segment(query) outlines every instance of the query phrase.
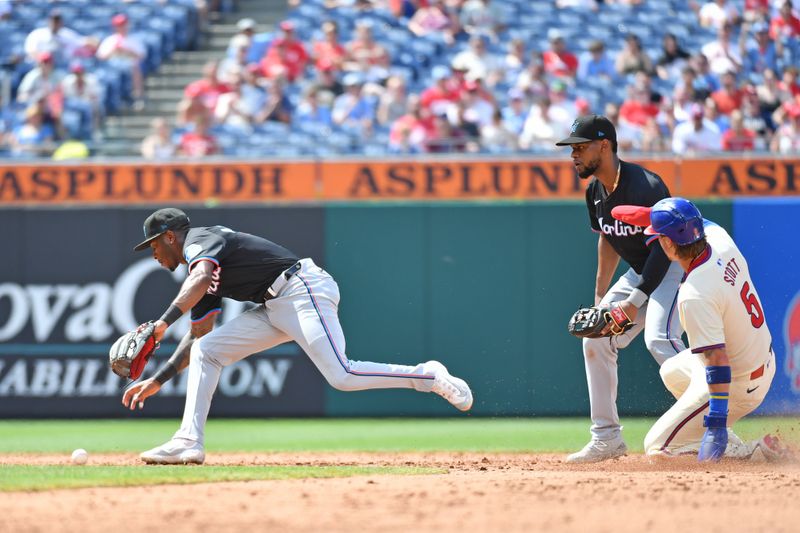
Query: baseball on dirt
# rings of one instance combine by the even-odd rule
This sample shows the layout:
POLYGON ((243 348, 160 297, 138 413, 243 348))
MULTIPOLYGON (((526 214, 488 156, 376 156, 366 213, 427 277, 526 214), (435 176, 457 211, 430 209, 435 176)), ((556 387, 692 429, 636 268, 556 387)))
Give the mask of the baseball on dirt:
POLYGON ((87 463, 88 457, 88 452, 84 449, 77 449, 72 452, 71 458, 71 462, 76 465, 83 465, 87 463))

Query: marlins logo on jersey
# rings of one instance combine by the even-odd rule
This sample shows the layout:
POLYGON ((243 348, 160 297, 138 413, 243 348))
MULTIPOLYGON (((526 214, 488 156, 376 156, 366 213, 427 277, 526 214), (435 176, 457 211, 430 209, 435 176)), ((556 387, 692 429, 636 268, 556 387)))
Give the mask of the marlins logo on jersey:
POLYGON ((790 378, 793 392, 800 393, 800 292, 798 292, 792 300, 787 309, 784 325, 785 345, 786 356, 785 363, 785 371, 790 378))

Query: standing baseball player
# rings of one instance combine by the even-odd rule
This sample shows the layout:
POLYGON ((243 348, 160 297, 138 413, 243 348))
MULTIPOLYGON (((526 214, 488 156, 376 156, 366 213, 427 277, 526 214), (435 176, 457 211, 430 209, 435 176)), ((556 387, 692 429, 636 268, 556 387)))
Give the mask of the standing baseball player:
POLYGON ((570 136, 555 145, 572 147, 571 157, 581 179, 592 178, 586 190, 586 201, 592 230, 598 234, 598 262, 595 289, 595 305, 608 305, 614 302, 635 325, 624 333, 607 337, 582 339, 591 411, 591 441, 581 450, 567 457, 567 462, 597 462, 624 455, 628 449, 622 437, 616 402, 618 381, 617 368, 618 349, 626 347, 643 329, 646 346, 659 365, 684 349, 681 337, 682 331, 674 305, 682 272, 679 265, 670 261, 659 246, 653 244, 656 238, 644 236, 642 228, 612 219, 611 211, 615 206, 629 204, 649 207, 671 194, 659 176, 638 165, 622 161, 617 156, 616 130, 605 116, 587 115, 576 119, 572 126, 570 136), (620 258, 631 267, 609 288, 620 258))
POLYGON ((780 445, 774 437, 766 436, 754 443, 743 443, 729 428, 739 419, 756 409, 768 393, 775 371, 775 358, 762 305, 750 275, 747 262, 728 233, 720 226, 703 218, 695 205, 682 198, 668 198, 658 202, 651 208, 618 208, 614 215, 635 225, 650 225, 643 231, 648 235, 656 236, 667 257, 679 264, 685 273, 678 294, 679 318, 688 336, 689 348, 664 363, 660 370, 662 381, 678 401, 654 424, 645 438, 645 450, 648 455, 676 455, 696 453, 701 461, 717 461, 723 456, 748 459, 759 445, 768 460, 781 454, 780 445))
POLYGON ((160 340, 167 328, 186 312, 191 310, 192 328, 180 342, 174 353, 152 378, 139 382, 125 391, 121 402, 128 408, 142 407, 145 400, 158 392, 163 384, 189 365, 186 403, 181 427, 169 442, 140 454, 146 463, 202 463, 204 459, 204 429, 212 398, 223 368, 248 356, 288 341, 296 341, 331 385, 340 390, 356 390, 390 388, 411 388, 440 395, 461 411, 468 411, 472 404, 472 393, 466 382, 450 375, 441 363, 433 361, 410 366, 349 360, 345 352, 345 341, 338 317, 339 289, 332 277, 308 258, 298 259, 291 251, 266 239, 218 226, 192 228, 185 213, 179 209, 168 208, 155 211, 144 222, 145 240, 133 249, 137 251, 150 247, 155 260, 172 272, 181 264, 188 264, 188 275, 177 296, 155 325, 155 339, 160 340), (223 297, 260 304, 215 329, 213 323, 223 297))

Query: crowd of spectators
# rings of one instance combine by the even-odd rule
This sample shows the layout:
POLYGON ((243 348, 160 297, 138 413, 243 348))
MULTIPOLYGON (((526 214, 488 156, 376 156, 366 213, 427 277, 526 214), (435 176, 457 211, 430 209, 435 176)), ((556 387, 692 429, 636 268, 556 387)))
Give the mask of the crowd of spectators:
MULTIPOLYGON (((134 4, 121 1, 117 4, 103 3, 95 7, 86 2, 53 2, 48 4, 26 0, 0 1, 0 28, 2 67, 0 71, 0 151, 15 157, 84 157, 89 154, 88 146, 102 141, 102 123, 107 113, 126 108, 141 110, 145 102, 144 72, 156 67, 161 60, 161 45, 177 46, 175 36, 164 37, 151 27, 139 23, 144 32, 132 33, 132 22, 123 9, 134 4), (156 37, 160 44, 149 50, 144 35, 156 37), (69 26, 68 20, 89 30, 83 34, 69 26), (16 35, 25 30, 18 45, 4 33, 16 35), (41 19, 35 16, 47 9, 41 19), (94 10, 103 15, 90 14, 94 10)), ((205 14, 219 3, 205 0, 152 0, 153 9, 182 2, 196 8, 201 19, 192 18, 189 6, 182 12, 186 18, 179 23, 196 27, 183 29, 186 36, 195 33, 205 14)), ((155 22, 161 33, 170 33, 172 21, 167 19, 155 22)), ((152 9, 143 3, 144 9, 152 9)))
MULTIPOLYGON (((213 132, 305 131, 323 137, 343 132, 355 140, 343 152, 358 153, 368 146, 380 153, 509 152, 548 153, 556 140, 566 135, 576 116, 588 113, 607 114, 616 124, 622 150, 685 154, 721 151, 767 151, 798 154, 800 123, 800 20, 791 0, 766 0, 686 2, 696 15, 695 25, 713 30, 716 37, 689 49, 673 33, 665 33, 660 50, 646 49, 636 33, 617 33, 611 40, 595 39, 579 47, 555 27, 547 33, 547 46, 542 49, 506 31, 510 24, 501 0, 327 0, 326 11, 347 8, 357 15, 388 9, 419 41, 435 42, 440 57, 448 57, 447 64, 432 64, 426 72, 402 67, 395 57, 404 51, 376 35, 375 18, 357 18, 350 39, 342 40, 335 16, 300 37, 292 17, 279 24, 278 33, 265 44, 254 20, 242 19, 225 58, 218 64, 208 64, 204 79, 189 85, 177 116, 179 153, 217 153, 223 149, 218 143, 204 142, 204 150, 185 148, 185 137, 199 117, 201 135, 214 137, 213 132), (604 98, 593 98, 583 89, 605 87, 604 98), (286 124, 286 131, 268 124, 286 124)), ((552 9, 603 11, 612 0, 555 0, 552 9)), ((634 10, 644 0, 613 0, 634 10)))
MULTIPOLYGON (((270 154, 276 146, 293 149, 297 155, 340 153, 516 152, 541 153, 553 151, 553 142, 566 134, 577 115, 603 112, 615 121, 623 150, 685 154, 726 150, 797 153, 800 124, 800 18, 792 0, 688 0, 679 7, 694 15, 684 32, 648 26, 648 0, 557 0, 527 4, 505 0, 289 0, 290 14, 271 34, 250 18, 241 19, 224 57, 205 66, 203 77, 186 87, 174 121, 156 123, 141 150, 147 157, 198 156, 214 154, 270 154), (565 31, 570 25, 547 23, 577 15, 576 25, 613 10, 626 9, 649 34, 623 24, 611 25, 608 33, 565 31), (532 38, 524 26, 535 22, 548 29, 545 37, 532 38), (536 8, 538 19, 515 20, 508 14, 536 8), (656 46, 648 36, 660 35, 656 46)), ((67 26, 56 8, 41 27, 33 28, 25 41, 23 62, 30 67, 17 81, 0 74, 0 92, 15 104, 13 121, 4 117, 3 143, 13 155, 47 155, 63 140, 100 141, 102 120, 120 94, 130 98, 120 105, 141 108, 146 97, 143 79, 149 48, 131 31, 129 17, 121 11, 109 17, 103 36, 85 35, 67 26), (120 85, 110 86, 96 68, 101 64, 119 74, 120 85)), ((198 13, 217 8, 220 2, 197 0, 198 13)), ((13 3, 0 1, 0 23, 12 13, 13 3)), ((657 4, 673 9, 675 0, 658 0, 657 4)))
POLYGON ((31 31, 24 42, 25 61, 32 65, 18 84, 14 101, 22 107, 24 121, 7 132, 5 141, 9 146, 12 155, 33 155, 42 156, 52 154, 59 142, 69 140, 96 141, 100 139, 100 124, 106 111, 104 88, 90 69, 96 61, 105 63, 121 71, 121 79, 131 79, 133 107, 141 108, 144 96, 141 63, 145 56, 145 47, 138 39, 128 34, 129 22, 125 14, 117 14, 109 22, 114 32, 101 40, 91 36, 84 36, 65 26, 61 12, 55 9, 50 12, 46 24, 31 31))

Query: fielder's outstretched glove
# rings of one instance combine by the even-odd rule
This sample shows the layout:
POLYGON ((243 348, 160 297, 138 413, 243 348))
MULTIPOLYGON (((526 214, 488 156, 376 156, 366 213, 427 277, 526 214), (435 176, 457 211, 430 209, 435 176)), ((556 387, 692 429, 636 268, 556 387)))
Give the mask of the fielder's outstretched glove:
POLYGON ((124 334, 111 346, 109 353, 109 358, 112 371, 119 376, 136 380, 142 373, 148 361, 159 345, 153 336, 155 327, 153 322, 148 322, 141 325, 135 330, 124 334))
POLYGON ((582 308, 575 312, 568 323, 568 332, 576 337, 589 338, 609 337, 622 334, 632 328, 634 324, 616 301, 610 304, 597 306, 596 307, 582 308), (608 331, 604 331, 607 325, 611 325, 608 331))

